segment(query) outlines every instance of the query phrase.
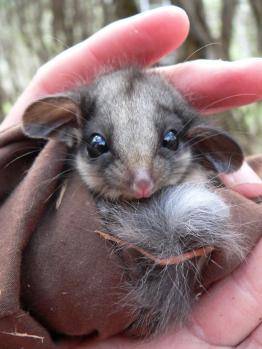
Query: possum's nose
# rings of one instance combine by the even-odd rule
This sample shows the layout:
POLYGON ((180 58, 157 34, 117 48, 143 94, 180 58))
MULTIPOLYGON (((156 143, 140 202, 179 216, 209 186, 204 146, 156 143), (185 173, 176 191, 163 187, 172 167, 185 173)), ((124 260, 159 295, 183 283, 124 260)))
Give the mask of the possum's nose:
POLYGON ((143 198, 147 198, 151 196, 153 191, 154 184, 151 176, 148 170, 142 169, 138 169, 134 174, 133 180, 132 187, 134 194, 134 196, 138 199, 143 198))

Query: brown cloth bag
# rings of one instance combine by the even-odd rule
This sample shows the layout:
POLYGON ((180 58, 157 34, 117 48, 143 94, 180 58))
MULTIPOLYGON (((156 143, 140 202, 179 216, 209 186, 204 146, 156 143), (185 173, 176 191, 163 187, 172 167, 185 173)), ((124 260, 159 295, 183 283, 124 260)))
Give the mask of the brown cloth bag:
MULTIPOLYGON (((60 339, 55 333, 65 333, 69 336, 80 336, 103 339, 126 331, 131 322, 130 310, 121 305, 123 274, 120 257, 112 252, 110 244, 105 242, 94 231, 101 229, 95 205, 86 187, 75 173, 68 173, 66 180, 61 180, 61 174, 64 170, 64 160, 67 152, 65 146, 53 140, 46 143, 26 139, 19 126, 3 131, 0 135, 0 197, 1 203, 0 218, 0 349, 32 349, 56 349, 60 339)), ((226 200, 234 205, 233 217, 251 238, 255 245, 262 232, 262 206, 227 190, 225 196, 226 200), (250 224, 240 225, 249 221, 250 224)), ((213 264, 206 267, 204 275, 204 284, 208 286, 231 272, 238 264, 234 261, 229 265, 218 255, 213 257, 222 265, 222 269, 213 264)), ((262 157, 256 157, 250 162, 262 176, 262 157)))

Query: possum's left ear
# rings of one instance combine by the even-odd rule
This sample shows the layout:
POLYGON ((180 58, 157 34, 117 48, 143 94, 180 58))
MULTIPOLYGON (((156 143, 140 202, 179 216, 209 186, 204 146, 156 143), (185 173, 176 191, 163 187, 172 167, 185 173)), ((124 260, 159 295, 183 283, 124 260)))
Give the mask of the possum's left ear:
POLYGON ((193 148, 197 153, 202 155, 206 165, 219 173, 228 173, 233 172, 239 169, 242 164, 244 159, 244 155, 242 150, 236 141, 232 138, 226 133, 218 129, 206 126, 197 126, 188 131, 188 137, 193 148))
POLYGON ((80 130, 81 114, 80 109, 75 101, 69 97, 61 95, 62 96, 51 96, 38 100, 30 105, 25 111, 22 119, 23 125, 23 129, 26 135, 32 138, 38 138, 42 139, 55 138, 62 142, 66 143, 67 145, 72 146, 73 142, 73 138, 78 138, 77 134, 80 133, 79 128, 80 130))

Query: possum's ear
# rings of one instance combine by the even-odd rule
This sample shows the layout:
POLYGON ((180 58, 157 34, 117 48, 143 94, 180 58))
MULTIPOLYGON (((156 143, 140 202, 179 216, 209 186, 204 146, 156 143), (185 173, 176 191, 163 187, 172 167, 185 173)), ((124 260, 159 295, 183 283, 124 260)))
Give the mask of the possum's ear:
POLYGON ((70 146, 72 146, 74 142, 74 138, 78 138, 78 133, 80 137, 81 115, 80 110, 76 102, 68 96, 50 96, 36 101, 29 106, 24 113, 22 120, 24 133, 32 138, 38 138, 42 139, 55 138, 65 143, 70 146))
POLYGON ((197 153, 202 155, 206 166, 210 167, 219 173, 228 173, 233 172, 239 169, 242 164, 244 159, 244 155, 240 147, 237 142, 226 133, 218 129, 206 126, 197 126, 188 131, 188 136, 193 148, 197 153))

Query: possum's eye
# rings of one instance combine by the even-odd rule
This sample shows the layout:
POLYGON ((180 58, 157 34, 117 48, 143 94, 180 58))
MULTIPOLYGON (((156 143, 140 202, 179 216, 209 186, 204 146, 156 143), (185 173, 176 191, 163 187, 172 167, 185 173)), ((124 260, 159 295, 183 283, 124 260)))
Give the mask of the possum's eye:
POLYGON ((162 146, 171 150, 176 150, 178 148, 179 140, 178 142, 177 132, 174 130, 169 130, 165 132, 163 136, 162 146))
POLYGON ((108 149, 107 143, 104 137, 99 134, 93 134, 89 139, 87 145, 87 150, 90 156, 91 157, 95 158, 98 157, 104 153, 105 153, 109 150, 108 149))

